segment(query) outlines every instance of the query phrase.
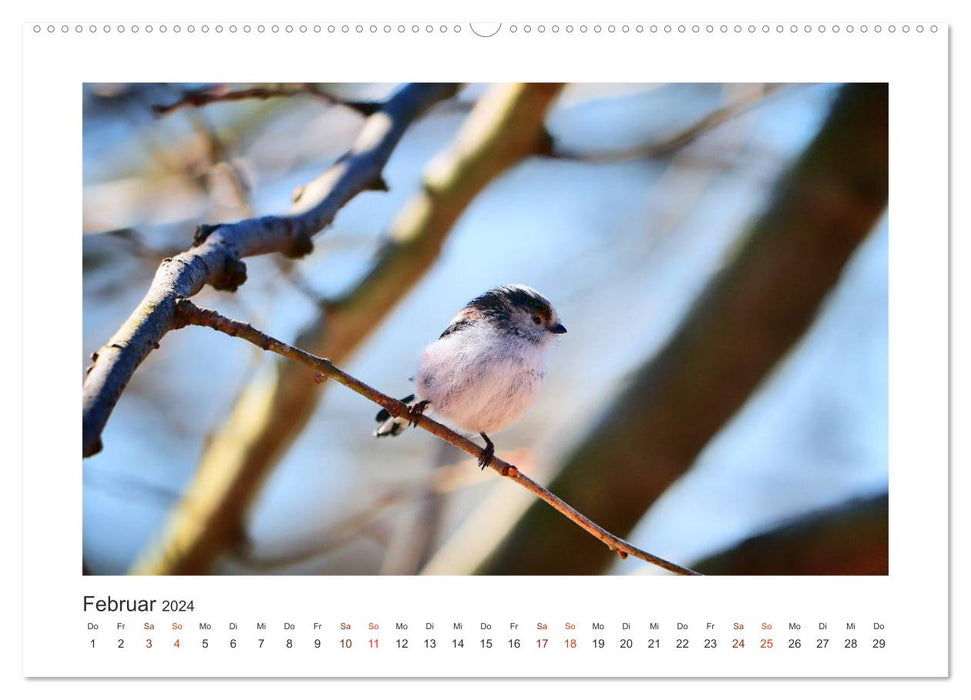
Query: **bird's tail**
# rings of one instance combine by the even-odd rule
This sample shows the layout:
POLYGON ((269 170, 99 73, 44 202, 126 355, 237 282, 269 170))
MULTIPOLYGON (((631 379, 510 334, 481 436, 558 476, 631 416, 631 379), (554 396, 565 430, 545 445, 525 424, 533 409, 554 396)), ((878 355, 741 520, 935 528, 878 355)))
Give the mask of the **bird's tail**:
MULTIPOLYGON (((387 410, 383 409, 376 415, 376 420, 380 425, 373 433, 375 437, 395 436, 402 432, 408 424, 407 418, 393 418, 387 410)), ((415 395, 412 394, 400 400, 411 407, 415 402, 415 395)))

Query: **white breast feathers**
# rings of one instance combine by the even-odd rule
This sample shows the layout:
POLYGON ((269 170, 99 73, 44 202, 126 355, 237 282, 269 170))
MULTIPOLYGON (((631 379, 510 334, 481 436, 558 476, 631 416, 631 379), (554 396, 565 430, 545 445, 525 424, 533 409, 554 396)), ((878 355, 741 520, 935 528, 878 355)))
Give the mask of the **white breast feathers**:
POLYGON ((432 411, 462 430, 477 433, 494 433, 520 416, 532 403, 541 385, 544 373, 543 349, 534 343, 505 335, 500 336, 488 328, 467 328, 459 332, 450 334, 429 345, 420 356, 415 379, 415 392, 419 400, 428 400, 432 411))

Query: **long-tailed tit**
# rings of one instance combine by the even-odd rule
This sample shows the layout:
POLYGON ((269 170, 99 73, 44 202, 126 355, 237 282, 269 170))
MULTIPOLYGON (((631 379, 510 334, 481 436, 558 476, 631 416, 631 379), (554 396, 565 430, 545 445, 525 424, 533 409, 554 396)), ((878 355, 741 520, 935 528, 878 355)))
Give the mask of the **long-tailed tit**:
POLYGON ((419 358, 417 372, 414 377, 415 393, 403 399, 411 408, 409 418, 394 418, 384 409, 375 418, 381 424, 374 432, 375 437, 396 436, 428 408, 463 431, 480 434, 486 443, 478 462, 483 469, 494 455, 494 445, 487 433, 495 433, 516 419, 530 406, 537 394, 544 376, 545 351, 556 334, 567 333, 550 302, 536 290, 523 285, 504 285, 491 290, 470 301, 453 319, 440 338, 427 346, 419 358))

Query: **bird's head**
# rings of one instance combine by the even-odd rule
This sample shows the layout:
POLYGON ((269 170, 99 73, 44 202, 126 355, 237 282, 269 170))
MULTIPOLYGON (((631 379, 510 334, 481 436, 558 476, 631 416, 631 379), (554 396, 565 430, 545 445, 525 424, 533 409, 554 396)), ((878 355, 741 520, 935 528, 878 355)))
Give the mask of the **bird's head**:
POLYGON ((548 299, 531 287, 518 284, 511 284, 497 287, 481 295, 469 303, 468 307, 480 311, 487 320, 503 332, 543 345, 548 344, 555 335, 562 334, 567 332, 548 299))

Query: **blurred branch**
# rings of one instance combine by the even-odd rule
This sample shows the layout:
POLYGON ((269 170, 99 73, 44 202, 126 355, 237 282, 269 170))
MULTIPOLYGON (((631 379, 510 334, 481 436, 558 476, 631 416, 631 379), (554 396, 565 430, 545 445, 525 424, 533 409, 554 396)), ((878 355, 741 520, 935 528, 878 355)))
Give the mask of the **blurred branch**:
MULTIPOLYGON (((686 217, 698 207, 703 195, 723 173, 723 167, 735 159, 742 149, 751 150, 750 137, 752 122, 748 121, 738 128, 718 130, 701 143, 696 142, 686 143, 671 154, 660 177, 646 194, 643 203, 635 209, 636 224, 629 219, 622 220, 615 224, 618 229, 630 232, 635 226, 649 233, 640 237, 629 235, 620 238, 608 230, 604 232, 605 239, 611 241, 611 245, 599 247, 596 251, 583 250, 574 255, 573 263, 583 265, 589 270, 608 269, 613 284, 645 275, 645 268, 661 240, 677 231, 686 217)), ((559 305, 588 297, 603 285, 603 275, 587 273, 587 279, 574 283, 569 293, 558 297, 559 305)), ((726 86, 723 90, 733 89, 726 86)))
POLYGON ((134 257, 147 262, 151 260, 154 265, 160 257, 177 255, 180 251, 173 248, 169 249, 154 246, 146 242, 145 237, 139 230, 131 227, 124 228, 84 234, 91 237, 102 236, 107 239, 120 241, 134 257))
POLYGON ((426 497, 430 494, 443 495, 462 487, 483 483, 478 469, 470 469, 470 462, 464 462, 435 468, 428 476, 413 483, 400 484, 389 488, 370 503, 368 507, 342 518, 329 527, 324 541, 302 550, 282 555, 270 556, 255 555, 244 551, 238 555, 238 560, 243 566, 261 571, 287 569, 329 555, 352 542, 367 532, 369 527, 393 508, 414 499, 426 497))
MULTIPOLYGON (((843 87, 819 133, 779 186, 765 213, 751 227, 724 268, 713 278, 666 345, 637 371, 630 383, 569 456, 550 488, 613 532, 628 534, 658 496, 689 468, 701 450, 747 400, 770 371, 810 326, 824 298, 838 281, 845 264, 886 207, 888 186, 888 92, 886 84, 856 84, 843 87)), ((611 562, 605 553, 535 504, 515 522, 495 549, 479 564, 479 574, 588 574, 601 572, 611 562), (566 560, 553 554, 563 550, 576 553, 566 560)))
MULTIPOLYGON (((447 503, 447 493, 437 490, 430 485, 422 491, 415 494, 410 508, 396 520, 389 543, 384 552, 379 572, 383 575, 413 575, 420 572, 435 551, 442 526, 447 503)), ((455 448, 444 442, 439 444, 434 462, 426 467, 434 474, 454 459, 455 448)), ((477 470, 465 469, 466 473, 477 470)))
POLYGON ((141 499, 160 509, 166 509, 176 502, 180 494, 177 490, 144 479, 132 478, 117 474, 106 474, 102 472, 87 472, 84 477, 84 489, 91 488, 124 500, 131 502, 141 499))
POLYGON ((191 120, 194 127, 207 147, 206 185, 212 201, 216 184, 221 174, 231 190, 236 203, 235 207, 240 215, 247 217, 253 216, 253 209, 250 202, 251 190, 250 185, 237 163, 233 159, 229 149, 211 122, 201 112, 193 112, 191 120))
MULTIPOLYGON (((540 151, 545 142, 543 128, 546 112, 561 91, 559 84, 495 85, 479 100, 452 144, 429 164, 424 174, 422 190, 405 204, 391 225, 388 238, 370 271, 343 297, 329 302, 298 336, 295 344, 317 355, 341 363, 382 320, 432 266, 449 231, 468 205, 491 181, 519 161, 540 151)), ((225 426, 207 443, 194 479, 178 508, 173 512, 160 541, 135 563, 135 571, 169 573, 206 573, 220 553, 236 545, 246 513, 265 478, 305 426, 318 402, 320 387, 307 385, 305 373, 291 362, 277 362, 269 376, 261 376, 245 387, 225 426)))
POLYGON ((278 252, 293 257, 301 257, 312 250, 312 236, 330 224, 339 209, 361 191, 385 187, 381 175, 384 166, 408 125, 431 105, 455 92, 455 85, 417 84, 404 87, 392 96, 379 112, 369 117, 350 152, 302 190, 302 195, 288 214, 248 219, 229 224, 199 225, 192 249, 163 261, 146 295, 132 314, 110 340, 92 356, 83 387, 83 456, 88 457, 100 451, 102 430, 133 373, 171 327, 176 298, 194 296, 207 282, 217 289, 233 291, 247 279, 243 257, 278 252))
POLYGON ((758 105, 785 86, 780 84, 764 85, 761 90, 755 90, 743 97, 707 115, 688 127, 662 140, 622 150, 590 151, 577 151, 556 148, 556 143, 548 157, 594 163, 613 163, 639 159, 646 159, 662 157, 692 142, 707 132, 758 105))
POLYGON ((889 514, 888 493, 864 499, 858 499, 796 518, 769 531, 747 539, 724 551, 705 558, 696 565, 710 575, 886 575, 889 571, 889 514))
MULTIPOLYGON (((268 336, 249 325, 230 319, 211 310, 200 308, 187 299, 179 299, 176 309, 176 326, 199 325, 242 339, 317 371, 316 380, 332 379, 370 400, 398 418, 408 418, 417 426, 475 457, 481 456, 482 448, 474 442, 426 416, 412 416, 406 404, 380 392, 334 366, 330 360, 320 358, 268 336)), ((681 575, 698 575, 695 572, 650 554, 611 534, 540 485, 520 472, 517 467, 493 456, 488 465, 493 470, 533 493, 561 514, 594 537, 622 558, 634 557, 681 575)), ((572 555, 570 549, 554 553, 559 558, 572 555)), ((219 498, 221 494, 218 490, 208 495, 219 498)))
POLYGON ((344 100, 333 96, 314 83, 295 83, 235 89, 225 84, 210 85, 203 88, 182 91, 181 97, 174 102, 167 104, 153 104, 152 109, 157 116, 163 116, 184 107, 199 107, 218 102, 239 101, 253 99, 265 100, 273 98, 286 98, 298 95, 307 95, 317 98, 330 104, 346 106, 364 116, 369 116, 382 108, 381 102, 344 100))

